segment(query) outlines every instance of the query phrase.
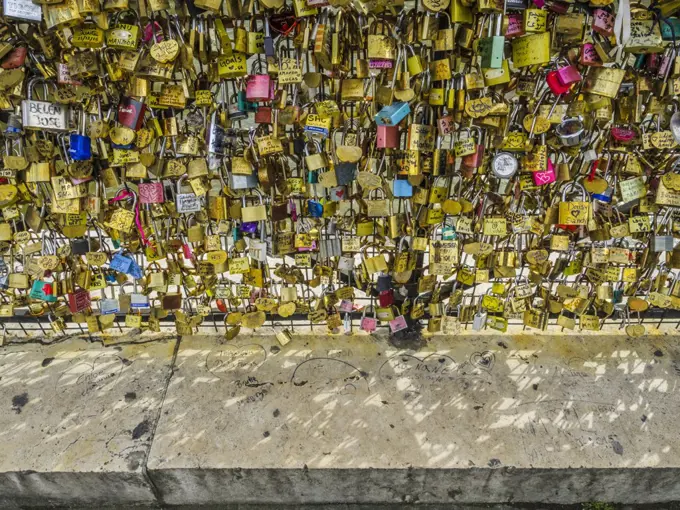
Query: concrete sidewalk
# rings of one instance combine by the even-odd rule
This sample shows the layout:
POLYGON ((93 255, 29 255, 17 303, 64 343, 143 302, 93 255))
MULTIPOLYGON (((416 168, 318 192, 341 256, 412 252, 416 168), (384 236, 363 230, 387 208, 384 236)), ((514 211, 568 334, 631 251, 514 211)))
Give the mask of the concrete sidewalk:
POLYGON ((484 503, 531 503, 531 509, 593 501, 654 505, 680 500, 679 414, 680 344, 677 337, 651 336, 641 339, 607 336, 465 335, 434 338, 417 350, 399 349, 380 339, 369 337, 296 337, 284 348, 273 337, 244 337, 225 344, 222 337, 189 337, 142 344, 104 346, 78 339, 54 345, 11 345, 0 349, 0 508, 70 505, 88 508, 107 505, 156 507, 263 503, 270 508, 285 504, 383 504, 408 503, 461 509, 484 503))

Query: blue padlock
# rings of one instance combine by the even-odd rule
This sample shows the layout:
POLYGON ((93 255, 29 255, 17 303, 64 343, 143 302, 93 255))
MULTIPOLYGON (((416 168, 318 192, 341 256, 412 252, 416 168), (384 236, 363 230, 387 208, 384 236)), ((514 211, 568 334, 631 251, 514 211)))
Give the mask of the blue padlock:
POLYGON ((69 156, 74 161, 83 161, 92 159, 91 144, 91 139, 84 134, 85 126, 85 113, 83 109, 80 126, 80 131, 76 133, 71 133, 69 139, 69 156))
POLYGON ((311 217, 317 218, 322 217, 323 213, 323 205, 318 201, 309 199, 307 203, 308 212, 311 217))
POLYGON ((114 255, 109 265, 111 269, 120 272, 124 273, 128 273, 130 266, 132 262, 132 258, 126 256, 119 252, 114 255))
POLYGON ((127 273, 135 279, 140 279, 143 277, 143 273, 141 267, 135 262, 134 258, 131 262, 129 269, 127 273))
POLYGON ((411 112, 409 104, 406 102, 396 102, 391 105, 385 106, 375 115, 374 119, 377 125, 396 126, 411 112))
POLYGON ((442 230, 442 239, 445 240, 455 240, 457 237, 455 230, 452 226, 444 226, 442 230))
POLYGON ((395 198, 409 198, 413 196, 413 187, 408 180, 402 179, 395 179, 393 182, 393 194, 395 198))
POLYGON ((30 298, 35 299, 42 300, 48 302, 55 302, 58 300, 54 294, 52 282, 47 282, 40 280, 34 280, 29 296, 30 298))
POLYGON ((72 132, 69 139, 69 155, 72 160, 77 161, 81 161, 90 160, 92 156, 91 151, 91 141, 90 137, 72 132))

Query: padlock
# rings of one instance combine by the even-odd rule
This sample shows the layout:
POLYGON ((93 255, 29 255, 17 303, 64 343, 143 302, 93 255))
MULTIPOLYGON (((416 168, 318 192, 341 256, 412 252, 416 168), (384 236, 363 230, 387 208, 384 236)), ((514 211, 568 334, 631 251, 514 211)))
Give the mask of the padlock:
POLYGON ((188 174, 184 174, 179 179, 176 186, 175 202, 177 214, 178 213, 182 214, 195 213, 202 209, 202 199, 194 193, 182 193, 181 188, 183 181, 188 178, 188 174))
POLYGON ((255 102, 267 101, 271 99, 271 81, 269 75, 263 75, 254 75, 250 76, 246 84, 246 100, 255 102))
POLYGON ((164 185, 159 181, 146 183, 141 181, 138 185, 140 204, 156 204, 165 202, 164 193, 164 185))
POLYGON ((85 135, 86 129, 86 118, 85 111, 83 108, 81 115, 79 129, 77 133, 71 133, 69 139, 69 155, 72 160, 77 161, 84 161, 92 159, 91 145, 91 141, 90 137, 85 135))
POLYGON ((376 145, 378 149, 394 149, 399 147, 399 127, 395 125, 377 125, 376 145))
POLYGON ((472 130, 476 132, 477 136, 475 141, 474 152, 463 156, 462 159, 462 164, 469 168, 478 168, 482 166, 484 159, 485 150, 484 133, 480 127, 473 127, 472 130))
POLYGON ((34 78, 27 83, 27 99, 21 100, 22 124, 25 129, 61 132, 68 130, 67 119, 69 112, 69 108, 60 104, 51 103, 47 101, 48 91, 47 83, 55 84, 39 78, 34 78), (34 87, 39 84, 43 84, 44 100, 37 100, 33 99, 34 87))
MULTIPOLYGON (((480 37, 478 41, 478 52, 481 58, 480 64, 482 68, 501 69, 504 53, 505 37, 501 34, 503 19, 502 14, 490 14, 487 19, 488 23, 488 28, 487 37, 480 37)), ((480 29, 483 30, 483 22, 480 29)))
POLYGON ((543 186, 552 183, 556 181, 556 175, 554 166, 551 160, 548 157, 547 164, 547 169, 542 171, 534 172, 532 174, 533 181, 536 186, 543 186))
POLYGON ((367 306, 365 306, 363 310, 362 315, 360 321, 360 329, 366 332, 370 333, 374 332, 377 328, 377 324, 376 311, 374 307, 373 312, 373 317, 366 317, 366 312, 367 306))
POLYGON ((121 100, 118 105, 116 120, 121 124, 134 130, 137 131, 141 128, 144 118, 144 114, 146 110, 146 105, 142 102, 126 96, 121 98, 121 100))
POLYGON ((586 225, 588 221, 588 217, 590 209, 590 202, 587 201, 587 193, 583 186, 577 183, 573 182, 564 186, 562 191, 561 200, 559 204, 559 223, 563 225, 574 226, 586 225), (568 194, 572 194, 580 191, 580 201, 567 201, 568 194))
POLYGON ((112 22, 112 28, 106 31, 106 41, 107 47, 119 50, 136 50, 139 43, 140 32, 139 23, 139 14, 131 9, 128 10, 122 10, 114 15, 112 22), (132 17, 133 23, 123 23, 128 17, 132 17))
POLYGON ((243 222, 254 222, 265 221, 267 218, 267 209, 263 202, 262 194, 256 190, 256 195, 258 196, 259 204, 247 206, 245 195, 242 199, 241 216, 243 222))

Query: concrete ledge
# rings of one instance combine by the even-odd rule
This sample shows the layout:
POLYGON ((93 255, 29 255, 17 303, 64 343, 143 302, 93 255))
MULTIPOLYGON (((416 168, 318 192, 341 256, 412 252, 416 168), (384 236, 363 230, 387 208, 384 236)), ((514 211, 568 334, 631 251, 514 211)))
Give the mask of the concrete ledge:
POLYGON ((0 472, 0 508, 16 508, 30 506, 87 505, 92 507, 112 503, 130 505, 140 503, 155 504, 156 497, 145 473, 145 464, 170 374, 175 341, 156 344, 107 347, 78 340, 51 346, 30 345, 12 346, 0 350, 0 472))
POLYGON ((677 420, 680 359, 676 340, 661 336, 635 340, 617 337, 547 337, 520 335, 512 337, 484 336, 434 339, 418 352, 399 350, 380 340, 338 337, 298 338, 281 349, 274 339, 246 339, 216 347, 211 339, 183 338, 178 354, 176 376, 172 379, 149 459, 149 473, 166 504, 183 505, 231 502, 285 504, 320 503, 575 503, 586 501, 653 503, 680 500, 680 465, 677 420))
POLYGON ((296 337, 284 348, 272 337, 245 337, 225 344, 223 337, 190 337, 158 343, 107 346, 74 340, 55 345, 16 345, 0 349, 0 508, 59 507, 189 508, 268 509, 273 508, 365 510, 370 505, 411 504, 413 508, 475 510, 494 503, 495 510, 563 508, 558 506, 596 500, 670 510, 680 498, 680 431, 677 425, 680 408, 680 344, 677 337, 651 336, 641 339, 605 336, 480 335, 432 338, 426 344, 395 347, 383 339, 367 337, 296 337))

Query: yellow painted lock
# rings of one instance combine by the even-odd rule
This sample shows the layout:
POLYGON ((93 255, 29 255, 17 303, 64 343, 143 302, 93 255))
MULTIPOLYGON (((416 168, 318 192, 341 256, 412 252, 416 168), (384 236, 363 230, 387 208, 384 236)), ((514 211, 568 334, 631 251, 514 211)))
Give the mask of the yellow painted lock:
POLYGON ((416 55, 414 50, 412 46, 406 45, 406 49, 407 55, 410 50, 411 55, 407 57, 407 66, 409 74, 414 77, 422 73, 424 69, 422 56, 416 55))

